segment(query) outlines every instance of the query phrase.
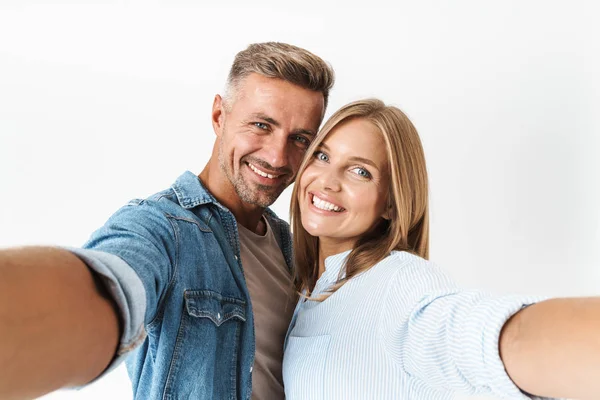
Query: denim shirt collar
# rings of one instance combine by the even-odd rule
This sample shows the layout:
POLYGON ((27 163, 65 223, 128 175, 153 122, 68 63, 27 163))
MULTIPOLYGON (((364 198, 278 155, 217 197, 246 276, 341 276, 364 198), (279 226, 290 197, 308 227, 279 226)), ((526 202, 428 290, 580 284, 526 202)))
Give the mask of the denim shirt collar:
POLYGON ((211 203, 222 206, 204 186, 198 176, 189 171, 186 171, 178 178, 172 186, 180 205, 184 208, 190 209, 200 205, 211 203))
MULTIPOLYGON (((206 204, 214 204, 226 211, 230 211, 220 203, 205 187, 199 177, 190 171, 186 171, 182 175, 178 177, 174 184, 171 186, 177 197, 179 203, 184 209, 189 209, 206 204)), ((275 219, 279 220, 279 218, 270 208, 266 208, 264 211, 265 216, 271 220, 275 219)))

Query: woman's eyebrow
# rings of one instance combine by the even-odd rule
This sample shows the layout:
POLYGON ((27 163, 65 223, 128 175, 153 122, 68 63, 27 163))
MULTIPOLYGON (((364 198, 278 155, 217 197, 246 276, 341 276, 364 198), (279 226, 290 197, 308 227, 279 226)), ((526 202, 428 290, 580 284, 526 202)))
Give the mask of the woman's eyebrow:
MULTIPOLYGON (((379 170, 379 169, 375 163, 371 160, 366 158, 356 156, 348 158, 351 161, 369 165, 379 170)), ((318 148, 322 148, 325 150, 330 151, 330 149, 328 145, 322 142, 316 147, 318 148)))
POLYGON ((361 157, 351 157, 350 160, 369 165, 377 169, 378 169, 376 164, 372 161, 369 159, 361 157))

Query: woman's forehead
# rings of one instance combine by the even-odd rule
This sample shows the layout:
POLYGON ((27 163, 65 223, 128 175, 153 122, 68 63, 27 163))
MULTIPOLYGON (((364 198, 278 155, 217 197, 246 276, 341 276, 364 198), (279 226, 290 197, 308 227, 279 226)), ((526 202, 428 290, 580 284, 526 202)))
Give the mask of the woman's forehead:
POLYGON ((331 131, 323 140, 320 145, 332 153, 348 157, 352 157, 376 159, 387 158, 386 144, 383 135, 377 127, 372 123, 364 119, 354 119, 342 123, 335 127, 331 131))

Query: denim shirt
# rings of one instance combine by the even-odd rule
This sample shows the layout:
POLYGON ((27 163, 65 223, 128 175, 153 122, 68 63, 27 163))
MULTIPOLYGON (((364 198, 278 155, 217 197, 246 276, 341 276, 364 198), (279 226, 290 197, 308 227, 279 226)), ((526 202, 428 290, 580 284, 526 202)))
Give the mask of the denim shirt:
MULTIPOLYGON (((102 280, 115 300, 121 316, 122 332, 119 348, 108 371, 125 358, 135 399, 250 399, 252 390, 252 369, 255 351, 255 338, 252 308, 241 262, 237 223, 232 213, 218 202, 204 187, 196 175, 187 171, 168 189, 143 200, 134 200, 114 214, 103 227, 94 233, 82 249, 72 249, 102 280)), ((267 209, 265 213, 281 248, 288 267, 292 266, 292 248, 289 225, 267 209)))

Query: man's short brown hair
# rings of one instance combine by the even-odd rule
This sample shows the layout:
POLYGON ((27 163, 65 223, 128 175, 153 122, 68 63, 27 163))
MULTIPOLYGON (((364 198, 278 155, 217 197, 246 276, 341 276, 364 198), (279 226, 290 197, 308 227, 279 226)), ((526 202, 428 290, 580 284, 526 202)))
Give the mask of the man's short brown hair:
POLYGON ((324 106, 327 107, 329 92, 334 83, 334 72, 330 65, 321 58, 306 50, 289 44, 274 42, 252 44, 236 55, 228 76, 227 82, 226 97, 229 98, 237 88, 240 82, 251 73, 257 73, 267 77, 281 79, 307 89, 322 93, 324 98, 324 106))

